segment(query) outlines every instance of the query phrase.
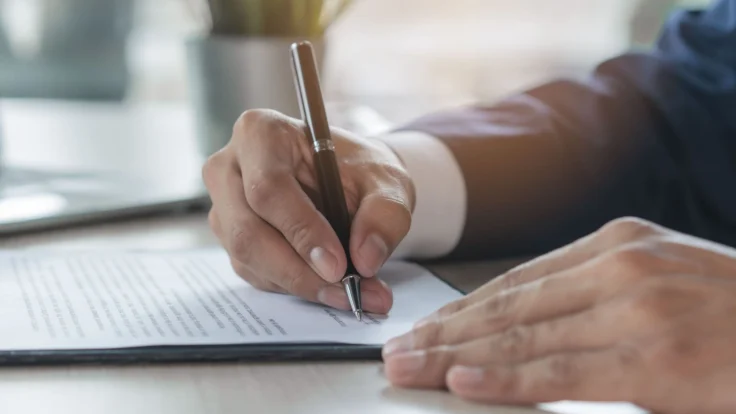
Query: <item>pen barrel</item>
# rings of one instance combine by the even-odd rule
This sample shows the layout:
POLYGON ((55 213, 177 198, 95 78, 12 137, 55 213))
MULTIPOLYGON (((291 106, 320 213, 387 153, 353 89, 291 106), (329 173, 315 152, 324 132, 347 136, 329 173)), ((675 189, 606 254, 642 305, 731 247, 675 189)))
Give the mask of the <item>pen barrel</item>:
POLYGON ((305 135, 313 149, 313 158, 315 171, 321 197, 322 212, 340 240, 347 259, 347 268, 346 275, 357 275, 350 253, 350 235, 351 219, 344 196, 344 192, 328 121, 319 83, 319 76, 311 45, 308 41, 292 44, 290 48, 296 89, 301 113, 306 125, 305 135))
POLYGON ((348 263, 347 274, 357 274, 352 262, 350 255, 350 236, 351 218, 346 204, 342 182, 334 150, 326 148, 322 150, 314 152, 314 164, 321 198, 322 212, 325 217, 337 235, 346 253, 348 263))

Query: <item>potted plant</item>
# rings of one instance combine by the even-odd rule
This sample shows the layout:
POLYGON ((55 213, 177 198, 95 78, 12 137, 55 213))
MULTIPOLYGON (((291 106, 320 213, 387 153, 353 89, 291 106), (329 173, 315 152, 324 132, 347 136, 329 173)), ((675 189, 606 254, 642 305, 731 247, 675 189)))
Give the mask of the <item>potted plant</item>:
POLYGON ((197 10, 201 10, 207 24, 207 29, 204 35, 189 40, 187 45, 190 75, 190 90, 196 115, 200 143, 205 156, 214 153, 227 143, 231 135, 233 123, 243 111, 253 108, 267 108, 277 110, 291 116, 300 117, 289 57, 289 47, 294 41, 307 40, 314 44, 319 66, 324 59, 325 41, 325 31, 341 14, 349 4, 349 0, 200 0, 197 10))

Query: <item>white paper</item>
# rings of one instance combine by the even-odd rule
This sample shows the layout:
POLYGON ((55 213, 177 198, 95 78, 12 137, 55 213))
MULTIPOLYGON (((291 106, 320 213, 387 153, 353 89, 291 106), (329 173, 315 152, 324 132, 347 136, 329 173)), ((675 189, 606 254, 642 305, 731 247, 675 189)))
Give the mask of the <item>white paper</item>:
POLYGON ((0 350, 96 349, 167 345, 320 342, 334 342, 379 345, 411 328, 414 322, 447 303, 460 297, 460 293, 419 266, 404 262, 389 262, 379 276, 393 289, 394 305, 388 315, 367 315, 361 323, 349 312, 339 311, 287 295, 264 292, 253 288, 234 273, 225 252, 218 249, 179 252, 56 252, 8 251, 0 253, 0 350))

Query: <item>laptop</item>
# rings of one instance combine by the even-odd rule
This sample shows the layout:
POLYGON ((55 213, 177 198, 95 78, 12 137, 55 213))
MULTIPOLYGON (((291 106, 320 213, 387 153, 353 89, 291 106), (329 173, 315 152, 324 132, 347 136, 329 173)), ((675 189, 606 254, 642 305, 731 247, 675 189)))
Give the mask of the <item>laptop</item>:
MULTIPOLYGON (((134 104, 17 99, 0 101, 0 124, 2 128, 2 139, 0 175, 0 236, 126 219, 147 215, 173 215, 207 211, 210 206, 210 199, 201 178, 201 167, 205 159, 198 146, 192 113, 187 104, 134 104)), ((332 123, 365 135, 381 132, 389 127, 388 123, 370 108, 349 105, 331 104, 329 110, 332 123)))
POLYGON ((169 187, 122 174, 55 171, 13 167, 3 169, 0 173, 0 235, 9 235, 24 232, 45 230, 83 224, 91 224, 155 214, 184 214, 208 209, 210 204, 205 188, 197 182, 176 184, 169 187))
POLYGON ((175 214, 205 210, 209 207, 209 197, 201 179, 201 166, 204 158, 199 154, 188 107, 183 104, 135 104, 33 99, 5 99, 0 102, 0 122, 2 126, 0 178, 0 235, 6 235, 116 220, 154 214, 175 214))

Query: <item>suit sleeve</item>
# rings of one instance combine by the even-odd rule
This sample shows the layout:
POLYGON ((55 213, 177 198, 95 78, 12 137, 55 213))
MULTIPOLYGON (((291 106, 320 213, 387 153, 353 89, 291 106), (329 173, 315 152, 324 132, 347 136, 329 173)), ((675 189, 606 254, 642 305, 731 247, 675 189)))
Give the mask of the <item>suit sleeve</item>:
POLYGON ((471 259, 543 253, 591 232, 613 218, 635 215, 687 233, 736 246, 736 0, 721 0, 705 11, 686 11, 673 16, 664 29, 656 49, 649 53, 629 53, 601 63, 585 82, 562 80, 551 82, 491 105, 476 105, 427 115, 399 128, 396 133, 415 132, 436 138, 446 146, 460 170, 464 189, 462 228, 449 249, 445 247, 443 257, 471 259))

